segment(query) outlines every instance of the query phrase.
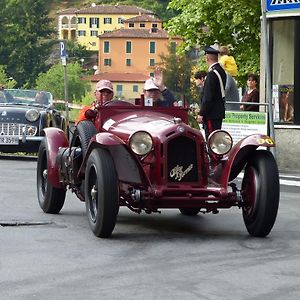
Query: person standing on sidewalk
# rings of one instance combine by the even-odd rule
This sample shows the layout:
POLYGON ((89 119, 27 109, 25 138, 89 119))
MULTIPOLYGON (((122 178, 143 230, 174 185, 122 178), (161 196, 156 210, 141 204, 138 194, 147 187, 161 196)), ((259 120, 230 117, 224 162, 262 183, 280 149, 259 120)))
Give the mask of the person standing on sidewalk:
POLYGON ((206 62, 209 68, 208 73, 205 80, 204 87, 203 95, 201 103, 201 108, 198 117, 198 122, 203 124, 205 132, 206 138, 215 130, 222 128, 222 122, 225 117, 225 95, 226 75, 225 71, 218 62, 218 57, 219 51, 207 45, 204 49, 206 62))
MULTIPOLYGON (((258 81, 258 76, 255 74, 252 73, 248 75, 247 84, 247 89, 241 100, 241 102, 246 102, 259 103, 259 92, 257 87, 258 81)), ((241 104, 240 106, 241 110, 246 111, 254 111, 258 112, 259 110, 259 106, 257 105, 245 104, 241 104)))

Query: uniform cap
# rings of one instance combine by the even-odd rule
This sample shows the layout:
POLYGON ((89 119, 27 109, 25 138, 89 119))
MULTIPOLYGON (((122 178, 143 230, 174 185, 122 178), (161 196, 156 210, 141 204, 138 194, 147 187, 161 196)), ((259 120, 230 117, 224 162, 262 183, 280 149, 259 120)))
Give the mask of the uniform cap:
POLYGON ((112 81, 106 80, 101 80, 97 82, 96 86, 96 90, 99 91, 106 89, 111 91, 112 93, 113 91, 113 86, 111 82, 112 81))
POLYGON ((151 77, 149 80, 148 78, 145 82, 144 86, 144 90, 151 90, 155 89, 159 90, 159 86, 158 88, 153 81, 153 80, 151 77))
POLYGON ((205 54, 209 54, 218 55, 220 53, 219 50, 216 49, 210 46, 205 46, 204 49, 205 54))

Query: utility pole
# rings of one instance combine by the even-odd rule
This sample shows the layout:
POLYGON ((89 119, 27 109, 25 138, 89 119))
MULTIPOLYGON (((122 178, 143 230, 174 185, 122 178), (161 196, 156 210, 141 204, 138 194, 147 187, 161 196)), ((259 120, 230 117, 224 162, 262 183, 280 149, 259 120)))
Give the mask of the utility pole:
MULTIPOLYGON (((264 38, 263 40, 264 42, 264 49, 265 69, 266 91, 265 95, 268 106, 269 135, 275 142, 275 138, 274 123, 273 116, 272 95, 271 74, 270 57, 269 52, 268 31, 267 25, 266 10, 266 0, 261 0, 262 22, 262 34, 264 38)), ((276 159, 276 155, 275 148, 271 146, 270 150, 276 159)))
POLYGON ((69 114, 68 101, 68 97, 67 78, 67 60, 66 45, 64 41, 61 41, 60 44, 60 55, 62 63, 64 70, 64 94, 66 119, 66 125, 68 129, 69 127, 69 114))

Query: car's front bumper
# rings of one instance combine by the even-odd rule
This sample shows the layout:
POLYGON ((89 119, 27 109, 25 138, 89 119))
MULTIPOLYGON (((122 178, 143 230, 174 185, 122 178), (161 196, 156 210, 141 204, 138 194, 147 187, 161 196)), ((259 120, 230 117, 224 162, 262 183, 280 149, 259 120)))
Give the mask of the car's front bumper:
POLYGON ((10 153, 21 152, 35 153, 38 152, 39 147, 40 143, 44 137, 42 136, 27 136, 23 135, 18 137, 18 143, 16 144, 0 144, 0 152, 10 153))

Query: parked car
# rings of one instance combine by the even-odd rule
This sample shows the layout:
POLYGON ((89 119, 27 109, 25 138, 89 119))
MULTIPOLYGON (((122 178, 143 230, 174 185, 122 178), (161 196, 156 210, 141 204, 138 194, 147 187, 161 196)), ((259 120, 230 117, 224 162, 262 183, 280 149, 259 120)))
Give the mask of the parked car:
POLYGON ((63 207, 67 188, 75 193, 80 200, 86 202, 86 212, 92 232, 98 237, 106 238, 111 235, 116 224, 119 207, 124 206, 137 213, 156 213, 165 208, 178 209, 183 215, 194 216, 200 213, 218 213, 220 209, 237 207, 241 209, 245 225, 250 235, 261 237, 268 236, 276 219, 279 201, 279 176, 276 162, 272 154, 268 149, 275 146, 274 142, 270 137, 263 134, 250 135, 234 145, 228 132, 221 130, 213 132, 206 141, 202 133, 188 125, 188 110, 182 107, 158 108, 140 105, 130 105, 122 101, 112 101, 105 105, 100 106, 94 111, 87 111, 85 116, 91 119, 79 122, 70 143, 63 131, 57 128, 45 128, 45 137, 39 149, 37 169, 37 190, 39 205, 45 213, 58 214, 63 207), (241 184, 235 181, 240 172, 243 176, 241 184))
POLYGON ((53 97, 51 93, 44 91, 21 89, 0 89, 0 152, 12 153, 17 152, 26 152, 31 153, 38 152, 39 146, 44 134, 43 129, 49 127, 56 127, 66 131, 66 121, 59 111, 53 108, 53 97))

